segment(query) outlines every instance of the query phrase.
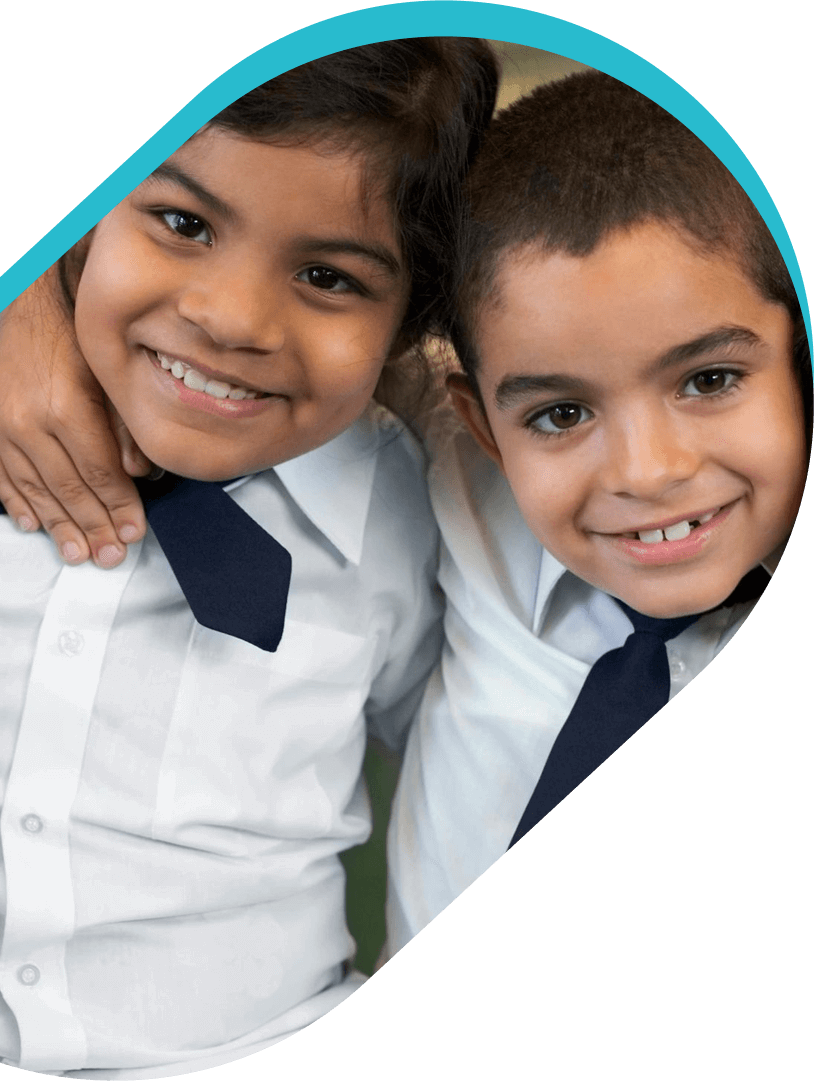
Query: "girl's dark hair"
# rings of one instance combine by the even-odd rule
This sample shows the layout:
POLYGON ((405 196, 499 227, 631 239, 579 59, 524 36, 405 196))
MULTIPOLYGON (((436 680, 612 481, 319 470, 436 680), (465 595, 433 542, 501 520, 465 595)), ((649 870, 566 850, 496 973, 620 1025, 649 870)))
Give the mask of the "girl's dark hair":
POLYGON ((469 183, 471 218, 459 260, 458 313, 450 332, 457 354, 474 388, 478 360, 474 332, 478 309, 493 294, 501 257, 509 250, 530 244, 545 253, 564 252, 578 257, 590 254, 609 233, 646 221, 661 221, 678 228, 702 253, 730 252, 765 299, 786 306, 794 326, 793 361, 810 432, 812 399, 810 350, 800 306, 788 269, 766 224, 738 182, 708 147, 677 119, 639 92, 603 73, 587 70, 541 87, 500 113, 493 123, 469 183))
MULTIPOLYGON (((463 218, 462 186, 493 112, 498 80, 497 62, 489 45, 484 40, 467 38, 415 38, 374 43, 332 54, 290 70, 248 92, 214 117, 209 124, 249 138, 278 143, 318 143, 339 148, 357 147, 366 154, 366 182, 386 195, 394 208, 402 253, 412 285, 405 317, 396 345, 403 355, 411 351, 413 361, 387 365, 376 396, 402 413, 414 411, 431 382, 420 344, 426 335, 445 328, 454 271, 455 240, 463 218)), ((74 282, 84 260, 81 241, 72 260, 69 253, 61 269, 64 284, 74 282)))

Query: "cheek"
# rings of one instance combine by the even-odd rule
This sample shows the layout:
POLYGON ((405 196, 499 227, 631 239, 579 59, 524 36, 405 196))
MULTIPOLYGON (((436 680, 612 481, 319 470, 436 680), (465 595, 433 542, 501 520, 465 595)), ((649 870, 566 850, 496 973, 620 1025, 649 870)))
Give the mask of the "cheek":
POLYGON ((387 357, 390 340, 386 327, 361 325, 320 325, 306 320, 300 335, 300 344, 311 358, 313 378, 318 381, 323 393, 344 397, 366 393, 372 395, 387 357))
POLYGON ((750 421, 731 431, 731 460, 733 469, 738 469, 749 479, 756 494, 779 511, 795 514, 802 492, 806 470, 806 449, 804 419, 796 386, 779 389, 764 406, 753 414, 750 421))
POLYGON ((506 477, 526 522, 540 542, 553 550, 564 542, 573 542, 579 512, 583 502, 581 489, 577 475, 555 459, 559 456, 553 455, 550 459, 537 448, 526 446, 522 453, 504 454, 503 461, 506 477))
POLYGON ((99 334, 115 331, 124 322, 130 320, 156 303, 156 299, 166 293, 166 283, 162 283, 158 267, 132 238, 123 236, 115 228, 103 229, 101 223, 93 242, 77 288, 76 307, 77 333, 81 336, 83 332, 99 334))

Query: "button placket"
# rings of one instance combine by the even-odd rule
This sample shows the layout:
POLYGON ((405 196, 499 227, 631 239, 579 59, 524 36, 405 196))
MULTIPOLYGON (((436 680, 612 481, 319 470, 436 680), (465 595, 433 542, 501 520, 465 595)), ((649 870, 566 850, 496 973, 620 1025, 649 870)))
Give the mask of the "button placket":
POLYGON ((67 568, 61 572, 51 594, 40 627, 0 822, 7 883, 7 912, 2 947, 2 992, 17 1021, 21 1044, 20 1068, 44 1071, 78 1069, 86 1063, 86 1038, 81 1019, 73 1015, 66 965, 66 945, 75 931, 74 892, 70 855, 70 816, 80 779, 99 676, 119 602, 137 561, 131 552, 123 565, 103 574, 93 566, 67 568))

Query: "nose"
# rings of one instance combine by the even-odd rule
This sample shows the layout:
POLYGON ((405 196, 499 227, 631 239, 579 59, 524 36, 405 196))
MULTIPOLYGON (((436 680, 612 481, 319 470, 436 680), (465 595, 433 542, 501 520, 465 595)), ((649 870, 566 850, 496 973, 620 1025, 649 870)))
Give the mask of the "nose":
POLYGON ((178 297, 177 308, 182 318, 202 329, 214 343, 223 348, 249 350, 263 352, 277 352, 283 347, 285 336, 283 303, 275 297, 273 287, 268 277, 249 264, 236 265, 234 260, 217 269, 209 268, 207 273, 198 275, 186 282, 178 297))
POLYGON ((668 411, 643 408, 627 415, 612 426, 608 435, 604 468, 606 489, 614 495, 651 501, 659 499, 673 488, 694 476, 700 465, 699 455, 688 426, 677 421, 668 411))

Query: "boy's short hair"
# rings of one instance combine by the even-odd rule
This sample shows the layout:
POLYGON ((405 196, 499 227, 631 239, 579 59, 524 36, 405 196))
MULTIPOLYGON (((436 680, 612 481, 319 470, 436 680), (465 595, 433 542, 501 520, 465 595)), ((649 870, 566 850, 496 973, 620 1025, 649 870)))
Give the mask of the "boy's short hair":
POLYGON ((707 146, 677 119, 642 94, 602 72, 588 70, 541 87, 501 112, 493 123, 471 176, 469 187, 471 222, 463 243, 457 310, 450 332, 455 349, 476 391, 477 350, 473 330, 478 310, 492 295, 500 260, 506 252, 529 244, 544 253, 564 252, 575 257, 589 255, 608 234, 651 220, 677 227, 685 239, 703 253, 730 253, 764 298, 786 306, 794 326, 794 362, 810 431, 812 394, 810 352, 800 305, 791 277, 768 227, 739 183, 707 146))

